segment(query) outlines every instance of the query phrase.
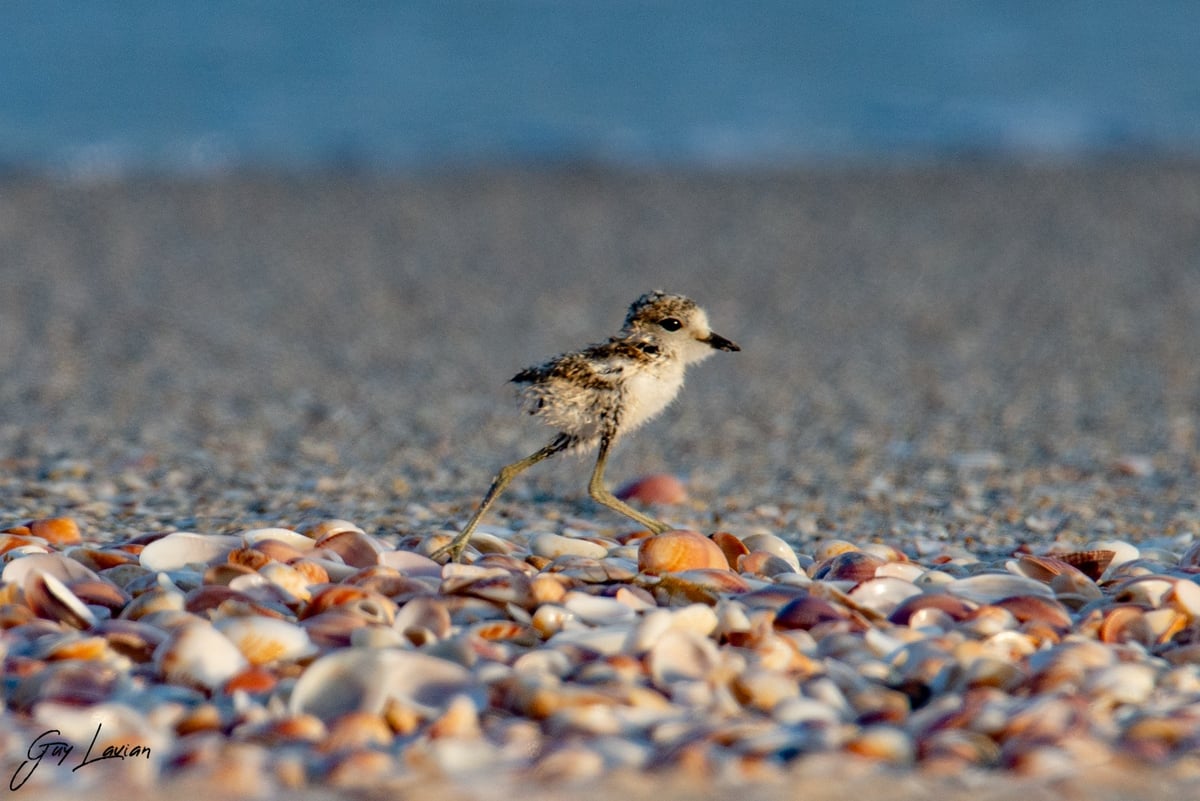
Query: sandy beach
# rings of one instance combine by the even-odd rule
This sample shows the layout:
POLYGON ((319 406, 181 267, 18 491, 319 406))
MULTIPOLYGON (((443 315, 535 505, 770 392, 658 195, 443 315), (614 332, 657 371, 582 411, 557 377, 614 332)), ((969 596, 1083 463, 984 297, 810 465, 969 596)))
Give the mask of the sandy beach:
MULTIPOLYGON (((0 529, 42 516, 70 515, 89 539, 114 540, 166 529, 219 533, 342 517, 391 540, 462 524, 497 468, 543 445, 549 434, 518 415, 506 380, 520 368, 616 332, 629 301, 651 288, 685 293, 707 307, 714 328, 743 347, 694 369, 682 396, 666 414, 619 448, 608 466, 612 483, 663 470, 684 477, 692 500, 663 514, 701 532, 771 530, 805 553, 831 538, 1001 556, 1024 546, 1078 548, 1098 540, 1181 542, 1200 533, 1200 164, 1147 162, 1067 167, 976 165, 749 174, 642 174, 586 170, 456 173, 404 177, 243 175, 70 184, 10 175, 0 187, 0 529)), ((528 515, 623 524, 587 499, 588 460, 568 459, 520 478, 487 522, 499 527, 528 515)))

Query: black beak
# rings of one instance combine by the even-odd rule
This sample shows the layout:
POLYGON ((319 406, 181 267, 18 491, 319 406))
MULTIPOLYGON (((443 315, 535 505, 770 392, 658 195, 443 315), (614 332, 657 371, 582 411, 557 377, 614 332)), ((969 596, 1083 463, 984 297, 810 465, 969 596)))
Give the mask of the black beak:
POLYGON ((713 332, 704 341, 708 343, 712 348, 724 351, 740 351, 740 347, 733 342, 713 332))

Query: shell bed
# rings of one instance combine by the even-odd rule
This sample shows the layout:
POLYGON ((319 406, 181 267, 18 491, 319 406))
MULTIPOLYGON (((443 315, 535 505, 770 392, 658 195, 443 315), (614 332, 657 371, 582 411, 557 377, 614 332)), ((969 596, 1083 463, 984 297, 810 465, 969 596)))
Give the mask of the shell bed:
POLYGON ((264 527, 235 534, 153 533, 120 542, 86 542, 70 517, 28 521, 1 534, 0 630, 4 707, 0 746, 8 776, 27 794, 80 787, 200 785, 238 797, 329 788, 494 787, 498 777, 539 787, 648 775, 687 777, 711 786, 769 787, 816 770, 850 778, 1004 776, 1014 781, 1064 781, 1117 766, 1186 780, 1200 765, 1200 544, 1185 541, 1134 544, 1112 539, 1072 551, 1016 549, 1006 557, 984 562, 960 551, 920 552, 877 542, 826 541, 804 554, 771 533, 634 532, 610 537, 596 531, 480 531, 462 564, 439 564, 427 557, 453 534, 371 536, 349 521, 328 520, 301 530, 264 527), (71 750, 62 763, 30 746, 49 729, 71 750))

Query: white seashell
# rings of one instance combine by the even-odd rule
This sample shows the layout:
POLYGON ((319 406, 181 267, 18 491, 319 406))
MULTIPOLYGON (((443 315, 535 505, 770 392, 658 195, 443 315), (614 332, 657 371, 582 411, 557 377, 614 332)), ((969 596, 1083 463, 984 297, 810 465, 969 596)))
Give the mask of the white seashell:
POLYGON ((544 532, 535 536, 530 543, 530 549, 533 554, 551 559, 566 555, 581 556, 590 558, 601 559, 607 555, 609 549, 603 545, 585 539, 568 537, 548 532, 544 532))
POLYGON ((315 546, 315 541, 311 538, 291 529, 273 527, 275 528, 263 528, 247 530, 240 535, 245 544, 252 545, 265 540, 272 540, 284 543, 299 551, 304 552, 312 550, 315 546))
POLYGON ((292 661, 316 653, 317 649, 304 629, 297 625, 284 620, 262 616, 243 616, 218 620, 215 624, 218 631, 231 641, 251 664, 258 665, 292 661))
POLYGON ((236 645, 209 623, 196 621, 182 626, 174 631, 155 650, 154 661, 160 672, 168 682, 214 690, 247 667, 248 662, 236 645))
POLYGON ((565 628, 552 636, 547 642, 550 647, 577 646, 604 656, 612 656, 622 653, 630 632, 627 624, 592 628, 565 628))
POLYGON ((716 645, 711 639, 685 629, 667 629, 647 654, 647 664, 653 683, 661 689, 668 689, 677 682, 696 681, 708 678, 720 662, 720 655, 716 645))
POLYGON ((202 566, 224 559, 233 550, 243 545, 239 537, 215 535, 205 535, 189 532, 175 532, 152 542, 144 547, 139 556, 139 561, 142 567, 155 572, 165 572, 179 570, 195 565, 202 566))
POLYGON ((906 599, 923 591, 910 581, 889 577, 877 577, 860 583, 848 593, 849 598, 861 606, 885 616, 889 614, 906 599))
POLYGON ((754 533, 743 538, 742 542, 750 552, 763 551, 781 559, 787 563, 797 572, 801 572, 799 559, 792 547, 781 538, 775 535, 767 533, 754 533))
POLYGON ((1200 585, 1190 581, 1178 581, 1162 600, 1184 614, 1193 621, 1200 617, 1200 585))
POLYGON ((984 573, 957 579, 944 585, 945 591, 962 598, 982 604, 992 603, 1010 597, 1028 595, 1052 598, 1054 594, 1048 585, 1027 577, 1006 573, 984 573))
POLYGON ((1117 568, 1124 563, 1138 559, 1140 555, 1140 550, 1132 544, 1121 540, 1102 540, 1089 543, 1084 549, 1089 551, 1102 550, 1112 551, 1114 555, 1097 582, 1101 583, 1108 579, 1117 568))
POLYGON ((592 625, 611 625, 621 623, 630 623, 638 617, 635 610, 616 599, 593 595, 578 591, 571 591, 566 594, 561 605, 581 620, 592 625))
MULTIPOLYGON (((300 601, 306 601, 310 599, 312 594, 308 578, 299 571, 290 565, 275 562, 271 562, 260 568, 257 574, 263 581, 267 582, 285 592, 290 598, 300 601)), ((230 587, 243 577, 240 577, 231 582, 230 587)))
POLYGON ((887 562, 876 568, 876 578, 893 578, 916 583, 928 570, 915 562, 900 562, 887 562))
POLYGON ((442 578, 442 565, 422 554, 410 551, 400 550, 388 550, 381 554, 379 558, 380 564, 396 569, 402 574, 411 577, 425 577, 442 578))
MULTIPOLYGON (((32 553, 14 559, 6 564, 0 577, 0 582, 23 585, 30 572, 37 571, 49 575, 65 583, 82 579, 98 579, 99 577, 95 572, 73 559, 58 553, 32 553)), ((5 556, 14 553, 10 550, 5 556)))
POLYGON ((1084 691, 1089 698, 1121 704, 1141 704, 1148 700, 1154 691, 1158 671, 1150 665, 1137 663, 1120 663, 1096 671, 1089 676, 1084 686, 1084 691))
POLYGON ((1170 591, 1174 588, 1176 580, 1150 576, 1142 578, 1137 578, 1122 584, 1116 595, 1119 600, 1130 601, 1156 608, 1160 606, 1170 591))
POLYGON ((389 701, 398 702, 430 718, 442 713, 454 697, 462 693, 471 694, 479 690, 469 670, 456 663, 418 652, 387 649, 346 648, 336 651, 320 658, 307 667, 294 686, 289 702, 289 709, 294 714, 308 713, 326 721, 331 721, 349 712, 382 713, 389 701))

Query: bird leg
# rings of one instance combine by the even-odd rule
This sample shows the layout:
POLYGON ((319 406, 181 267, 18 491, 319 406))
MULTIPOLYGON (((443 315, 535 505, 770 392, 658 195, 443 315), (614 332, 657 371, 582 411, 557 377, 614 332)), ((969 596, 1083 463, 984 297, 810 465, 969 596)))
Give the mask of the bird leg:
POLYGON ((670 526, 641 513, 617 498, 604 487, 603 474, 611 439, 610 435, 606 435, 601 438, 597 460, 589 484, 589 493, 592 498, 599 503, 634 520, 656 534, 669 530, 670 526))
POLYGON ((443 555, 448 555, 450 561, 457 561, 461 556, 474 530, 483 516, 501 492, 519 473, 567 448, 572 441, 566 434, 560 434, 555 440, 529 456, 505 466, 499 471, 479 506, 464 528, 451 542, 432 553, 430 557, 436 559, 443 555))

